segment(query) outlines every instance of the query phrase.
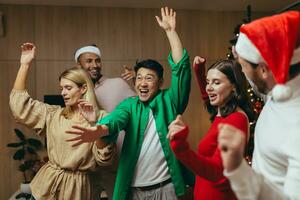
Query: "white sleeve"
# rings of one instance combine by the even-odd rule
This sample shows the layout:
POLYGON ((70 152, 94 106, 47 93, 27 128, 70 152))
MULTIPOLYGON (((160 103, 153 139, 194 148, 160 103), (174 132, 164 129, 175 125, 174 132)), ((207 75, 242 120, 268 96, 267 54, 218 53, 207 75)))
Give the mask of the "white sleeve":
MULTIPOLYGON (((285 195, 282 191, 260 174, 256 173, 246 162, 244 159, 240 166, 235 170, 229 173, 229 172, 224 171, 224 175, 229 179, 231 186, 232 190, 234 191, 236 195, 239 200, 276 200, 294 200, 299 199, 299 196, 294 198, 294 197, 289 198, 289 197, 285 195)), ((298 190, 300 189, 299 186, 298 190)))
POLYGON ((285 176, 284 190, 283 192, 288 195, 291 199, 295 199, 299 200, 300 198, 300 125, 298 125, 298 128, 291 130, 290 128, 289 133, 287 140, 287 141, 284 145, 283 150, 286 155, 287 155, 288 159, 288 165, 286 177, 285 176))

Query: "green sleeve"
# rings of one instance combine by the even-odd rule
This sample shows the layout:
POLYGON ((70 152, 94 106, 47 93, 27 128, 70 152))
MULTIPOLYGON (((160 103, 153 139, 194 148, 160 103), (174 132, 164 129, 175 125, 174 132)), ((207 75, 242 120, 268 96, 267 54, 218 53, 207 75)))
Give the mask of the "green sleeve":
POLYGON ((120 131, 125 129, 129 120, 130 120, 130 108, 132 104, 129 102, 131 102, 131 98, 128 98, 121 102, 115 109, 115 110, 110 113, 99 121, 98 120, 97 124, 105 125, 108 127, 109 131, 109 135, 102 138, 104 141, 109 142, 115 142, 117 139, 118 135, 120 131))
POLYGON ((189 57, 187 52, 185 48, 183 51, 183 55, 180 61, 176 64, 174 62, 172 58, 172 54, 170 53, 168 57, 168 61, 171 67, 172 73, 171 86, 168 90, 168 92, 172 101, 176 107, 179 113, 183 113, 188 103, 191 86, 191 70, 189 58, 189 57))

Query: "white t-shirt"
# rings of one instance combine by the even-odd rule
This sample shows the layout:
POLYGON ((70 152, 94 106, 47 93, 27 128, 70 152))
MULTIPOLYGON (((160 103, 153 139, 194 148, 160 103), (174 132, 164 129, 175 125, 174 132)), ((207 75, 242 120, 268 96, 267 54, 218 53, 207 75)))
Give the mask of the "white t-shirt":
POLYGON ((148 124, 145 131, 143 144, 142 145, 140 154, 136 165, 134 174, 132 182, 132 187, 140 187, 153 185, 162 182, 166 180, 170 177, 166 160, 160 142, 156 128, 155 121, 151 110, 150 109, 148 124))

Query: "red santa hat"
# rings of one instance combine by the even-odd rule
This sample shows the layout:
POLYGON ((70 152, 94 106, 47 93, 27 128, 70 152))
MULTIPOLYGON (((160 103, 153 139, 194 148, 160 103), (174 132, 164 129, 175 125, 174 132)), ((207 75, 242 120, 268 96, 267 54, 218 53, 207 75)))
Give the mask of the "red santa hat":
POLYGON ((285 85, 289 77, 289 71, 290 65, 300 62, 300 48, 295 49, 299 33, 300 12, 296 11, 290 11, 284 13, 259 19, 240 27, 240 34, 236 46, 236 50, 239 56, 244 59, 255 64, 265 62, 273 74, 277 83, 275 87, 272 90, 272 96, 274 100, 281 101, 288 99, 292 96, 292 92, 290 88, 285 85))

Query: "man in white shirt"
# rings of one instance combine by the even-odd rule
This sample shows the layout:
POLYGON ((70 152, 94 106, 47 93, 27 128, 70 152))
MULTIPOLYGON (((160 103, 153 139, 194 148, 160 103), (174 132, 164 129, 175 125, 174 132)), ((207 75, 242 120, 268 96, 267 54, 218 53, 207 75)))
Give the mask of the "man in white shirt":
MULTIPOLYGON (((102 65, 100 49, 95 45, 90 45, 79 48, 75 53, 75 61, 78 66, 86 70, 90 76, 92 80, 95 85, 95 92, 98 102, 103 109, 108 112, 112 112, 114 109, 120 102, 129 97, 136 96, 136 94, 126 82, 121 78, 107 78, 103 76, 101 72, 103 65, 102 65)), ((106 191, 109 199, 111 199, 114 188, 114 184, 117 170, 117 162, 114 162, 114 166, 103 167, 98 171, 96 176, 92 176, 93 181, 96 185, 96 189, 97 188, 101 187, 101 189, 106 191)), ((117 142, 117 152, 120 153, 124 137, 124 133, 119 135, 117 142)))
POLYGON ((300 97, 300 38, 299 34, 300 14, 298 11, 290 11, 281 14, 263 18, 241 27, 240 34, 236 46, 239 61, 246 75, 257 87, 260 93, 269 94, 266 103, 260 115, 255 128, 255 144, 252 169, 243 158, 246 139, 244 135, 238 130, 231 126, 224 124, 219 126, 220 133, 218 138, 224 167, 224 173, 228 178, 234 191, 239 199, 300 199, 300 97))

